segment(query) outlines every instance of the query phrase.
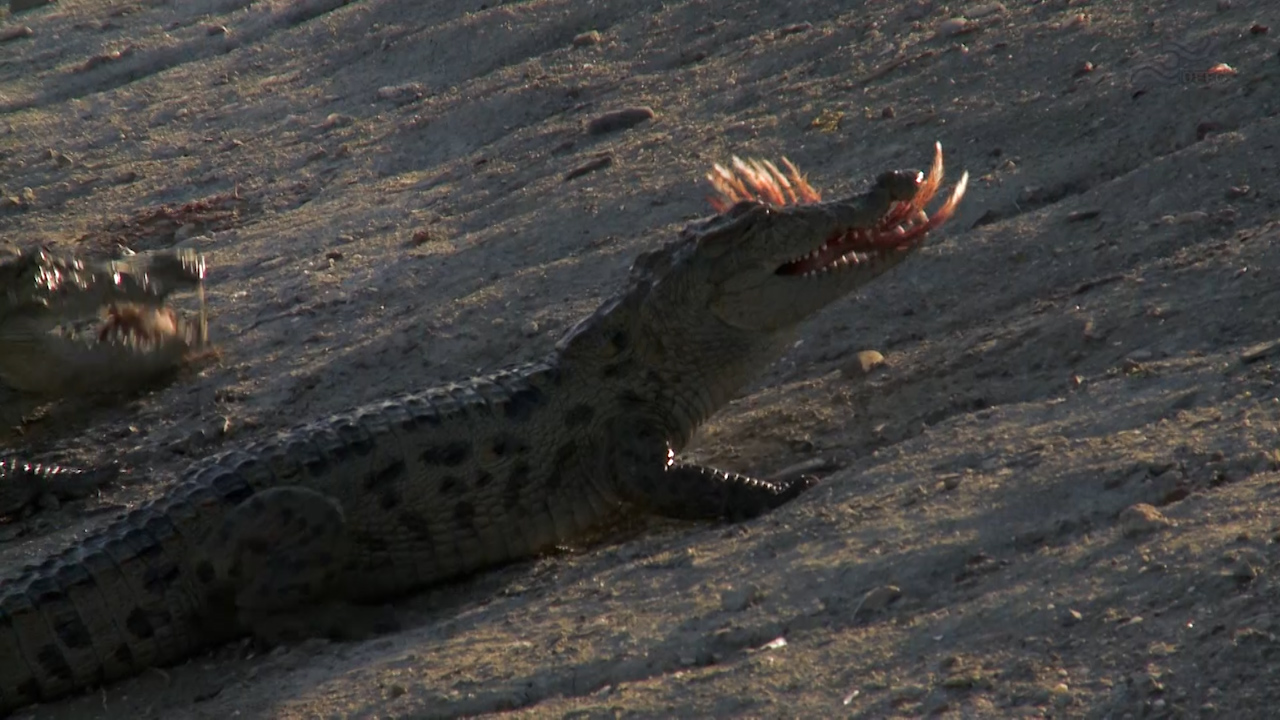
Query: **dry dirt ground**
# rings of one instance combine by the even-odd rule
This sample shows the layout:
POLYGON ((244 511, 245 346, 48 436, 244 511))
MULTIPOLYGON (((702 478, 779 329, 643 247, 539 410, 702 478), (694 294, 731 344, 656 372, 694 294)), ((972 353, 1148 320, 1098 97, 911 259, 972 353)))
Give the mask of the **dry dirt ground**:
POLYGON ((222 361, 163 390, 111 407, 34 411, 13 447, 43 458, 90 464, 119 459, 131 472, 99 497, 9 521, 0 560, 10 571, 158 492, 190 461, 231 443, 370 400, 544 354, 566 327, 621 285, 630 259, 705 211, 701 173, 732 154, 789 155, 829 192, 851 189, 885 168, 925 166, 935 139, 975 178, 957 221, 907 266, 825 313, 759 384, 707 426, 693 454, 731 469, 767 472, 816 458, 831 460, 823 486, 771 516, 736 527, 659 524, 614 542, 521 564, 397 603, 406 630, 356 645, 313 642, 259 656, 241 644, 22 715, 41 718, 618 717, 1272 717, 1280 698, 1280 294, 1273 271, 1280 263, 1280 10, 1268 0, 918 2, 550 0, 514 3, 308 0, 65 1, 0 20, 0 229, 4 244, 85 250, 193 246, 210 256, 209 301, 222 361), (587 133, 591 118, 627 106, 651 106, 654 119, 610 134, 587 133), (866 376, 851 369, 857 351, 880 350, 888 365, 866 376))

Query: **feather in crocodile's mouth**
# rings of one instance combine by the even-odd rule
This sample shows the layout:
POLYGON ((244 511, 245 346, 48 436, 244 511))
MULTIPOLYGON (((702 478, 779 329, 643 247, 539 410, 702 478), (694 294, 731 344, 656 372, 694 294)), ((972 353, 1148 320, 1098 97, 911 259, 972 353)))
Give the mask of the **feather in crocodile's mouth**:
MULTIPOLYGON (((943 175, 943 158, 940 144, 935 144, 935 156, 928 175, 919 174, 916 179, 917 189, 910 201, 895 201, 874 226, 866 228, 852 228, 827 240, 820 246, 781 265, 776 271, 777 275, 811 277, 833 271, 875 262, 878 257, 912 248, 922 243, 928 234, 952 217, 966 190, 968 174, 964 174, 945 203, 931 215, 924 210, 941 186, 943 175)), ((718 195, 708 198, 717 212, 724 212, 734 204, 746 200, 782 206, 821 202, 821 194, 810 185, 794 164, 784 158, 785 174, 774 164, 766 160, 744 161, 734 156, 731 169, 717 164, 707 176, 718 195)))

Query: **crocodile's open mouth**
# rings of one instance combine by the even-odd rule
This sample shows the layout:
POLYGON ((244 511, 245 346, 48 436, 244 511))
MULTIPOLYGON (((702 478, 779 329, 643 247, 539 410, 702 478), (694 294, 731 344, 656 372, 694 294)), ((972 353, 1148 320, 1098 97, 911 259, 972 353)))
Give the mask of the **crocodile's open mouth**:
POLYGON ((174 310, 166 307, 153 307, 134 304, 112 304, 105 310, 105 317, 98 328, 97 337, 99 343, 129 344, 142 348, 157 346, 167 339, 183 334, 184 324, 174 310))
MULTIPOLYGON (((966 190, 968 174, 964 174, 945 203, 931 215, 924 209, 941 187, 943 176, 943 158, 940 144, 935 144, 935 156, 928 175, 920 174, 915 178, 916 190, 911 200, 893 202, 887 212, 871 227, 852 228, 823 242, 820 246, 779 266, 776 271, 777 275, 811 277, 838 270, 874 262, 877 257, 913 247, 923 241, 927 234, 951 218, 966 190)), ((708 178, 720 196, 711 198, 712 206, 721 212, 741 200, 755 200, 781 206, 821 202, 820 193, 811 186, 792 163, 784 158, 785 174, 771 162, 755 160, 746 162, 734 157, 732 170, 717 164, 708 178)))

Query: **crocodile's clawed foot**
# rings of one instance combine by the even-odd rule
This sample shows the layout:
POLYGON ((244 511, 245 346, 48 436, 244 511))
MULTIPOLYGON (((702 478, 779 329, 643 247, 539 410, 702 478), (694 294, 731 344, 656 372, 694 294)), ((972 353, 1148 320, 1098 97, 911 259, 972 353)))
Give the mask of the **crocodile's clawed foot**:
POLYGON ((0 264, 0 382, 16 390, 51 397, 132 392, 167 377, 192 363, 215 355, 209 343, 203 305, 204 259, 192 251, 172 251, 114 261, 98 261, 56 256, 42 249, 29 251, 0 264), (170 291, 195 288, 201 292, 201 314, 198 320, 187 320, 164 304, 170 291), (85 326, 99 322, 91 331, 85 326))

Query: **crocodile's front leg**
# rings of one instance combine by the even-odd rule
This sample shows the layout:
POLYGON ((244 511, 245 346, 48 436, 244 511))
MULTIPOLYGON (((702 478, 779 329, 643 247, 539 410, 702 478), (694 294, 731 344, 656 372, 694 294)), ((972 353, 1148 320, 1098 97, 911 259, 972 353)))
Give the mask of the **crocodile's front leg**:
POLYGON ((721 519, 736 522, 757 517, 790 501, 817 484, 816 479, 805 477, 786 482, 767 481, 703 466, 677 462, 663 432, 624 427, 614 431, 615 468, 619 494, 625 499, 655 514, 678 519, 705 520, 721 519))

